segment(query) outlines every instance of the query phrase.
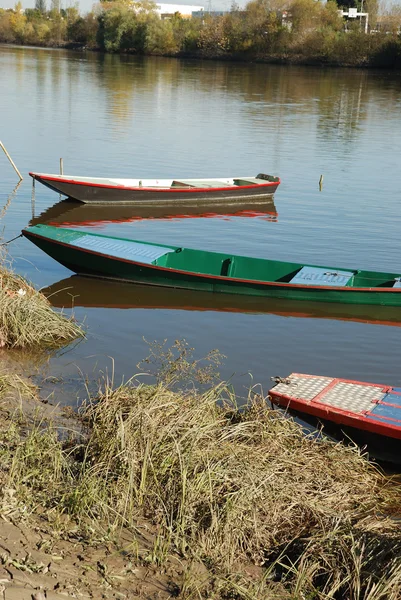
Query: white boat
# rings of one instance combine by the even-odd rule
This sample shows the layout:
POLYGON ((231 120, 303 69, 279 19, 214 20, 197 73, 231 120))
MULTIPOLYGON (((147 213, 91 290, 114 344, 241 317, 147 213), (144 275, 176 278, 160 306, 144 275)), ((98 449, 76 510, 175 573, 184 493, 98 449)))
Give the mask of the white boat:
POLYGON ((108 204, 158 204, 173 201, 179 203, 192 203, 198 205, 215 200, 230 203, 242 202, 246 200, 265 199, 272 196, 280 183, 279 177, 268 175, 261 173, 255 176, 200 179, 137 179, 97 178, 77 176, 71 176, 30 172, 31 177, 49 188, 68 197, 85 203, 108 204))

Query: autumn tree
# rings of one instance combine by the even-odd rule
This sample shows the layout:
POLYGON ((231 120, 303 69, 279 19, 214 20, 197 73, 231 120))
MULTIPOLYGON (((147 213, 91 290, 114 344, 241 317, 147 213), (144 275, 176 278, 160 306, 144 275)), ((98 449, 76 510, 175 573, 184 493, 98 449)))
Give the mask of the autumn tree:
POLYGON ((99 45, 107 51, 115 52, 120 51, 128 51, 140 54, 144 54, 146 50, 148 28, 155 19, 160 20, 156 12, 156 4, 146 0, 142 2, 128 2, 125 0, 122 2, 111 2, 104 0, 102 3, 103 10, 99 17, 99 22, 98 41, 99 45))
POLYGON ((35 9, 39 12, 43 14, 46 12, 46 0, 35 0, 35 9))
POLYGON ((11 23, 11 19, 12 13, 1 8, 0 9, 0 41, 4 43, 10 43, 15 42, 15 36, 12 30, 11 23))
POLYGON ((401 4, 382 4, 380 8, 381 13, 380 18, 382 25, 384 31, 388 31, 396 35, 401 31, 401 4))
POLYGON ((229 41, 224 30, 224 22, 222 17, 214 17, 207 14, 203 21, 203 24, 200 30, 198 40, 198 46, 204 56, 211 56, 213 57, 218 56, 227 52, 229 48, 229 41))
POLYGON ((272 51, 284 29, 282 21, 284 6, 288 7, 288 2, 284 3, 284 0, 252 0, 246 5, 245 12, 245 29, 246 33, 244 41, 246 47, 250 47, 259 54, 272 51))
POLYGON ((85 17, 81 17, 80 15, 75 13, 71 14, 67 13, 67 36, 69 41, 78 43, 86 46, 93 47, 96 45, 97 34, 99 25, 98 20, 93 12, 89 12, 85 17))
POLYGON ((24 35, 26 24, 27 19, 22 10, 22 5, 19 1, 15 6, 15 10, 11 12, 10 17, 10 23, 11 29, 15 37, 15 41, 20 42, 24 42, 24 35))

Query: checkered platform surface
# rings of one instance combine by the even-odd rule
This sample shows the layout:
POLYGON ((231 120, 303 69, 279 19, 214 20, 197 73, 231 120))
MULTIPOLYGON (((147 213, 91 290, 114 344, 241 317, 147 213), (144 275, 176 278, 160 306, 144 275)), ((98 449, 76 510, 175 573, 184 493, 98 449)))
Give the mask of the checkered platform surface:
MULTIPOLYGON (((369 411, 376 407, 375 401, 381 401, 386 395, 381 386, 375 386, 356 383, 350 383, 339 381, 330 389, 317 400, 326 405, 336 407, 354 412, 360 412, 369 411)), ((290 380, 290 384, 281 383, 274 387, 274 391, 295 398, 307 400, 312 400, 328 386, 335 379, 324 377, 306 377, 291 375, 290 380)))
POLYGON ((123 259, 131 260, 146 264, 151 264, 156 260, 167 253, 174 252, 172 248, 151 245, 133 241, 124 241, 112 239, 102 238, 92 235, 84 234, 69 244, 79 248, 92 250, 96 252, 123 259))
POLYGON ((308 400, 312 400, 316 395, 323 391, 326 386, 333 381, 333 378, 323 377, 308 377, 308 378, 291 375, 289 384, 281 383, 274 387, 274 392, 281 394, 283 394, 297 398, 308 400))

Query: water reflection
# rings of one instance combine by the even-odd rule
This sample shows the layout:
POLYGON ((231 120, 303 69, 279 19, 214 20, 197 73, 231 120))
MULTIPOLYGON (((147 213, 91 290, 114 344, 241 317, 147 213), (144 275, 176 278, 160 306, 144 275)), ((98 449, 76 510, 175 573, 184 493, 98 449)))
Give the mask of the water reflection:
MULTIPOLYGON (((390 72, 148 58, 4 46, 0 47, 0 85, 2 89, 2 140, 7 141, 21 171, 59 172, 59 158, 64 157, 64 172, 128 178, 136 171, 147 177, 169 177, 173 172, 183 177, 208 177, 226 172, 245 173, 265 171, 279 174, 283 181, 275 201, 279 214, 256 218, 184 218, 176 213, 151 215, 139 212, 84 214, 94 208, 61 203, 46 210, 59 200, 59 195, 38 186, 33 221, 85 228, 104 223, 98 231, 104 234, 165 244, 182 245, 251 256, 349 266, 391 272, 399 270, 399 208, 401 136, 401 79, 390 72), (322 192, 317 189, 320 175, 325 175, 322 192)), ((228 356, 223 378, 250 368, 257 381, 293 371, 327 373, 364 380, 393 381, 399 371, 400 327, 374 327, 363 323, 400 324, 398 309, 362 308, 254 300, 150 288, 143 291, 134 285, 124 294, 121 287, 106 284, 112 291, 109 300, 101 282, 89 282, 97 297, 87 298, 73 278, 72 294, 79 295, 76 314, 88 327, 88 339, 70 355, 57 357, 50 364, 64 376, 72 376, 74 361, 86 373, 93 368, 91 355, 105 367, 109 355, 115 359, 120 375, 132 375, 134 364, 144 356, 143 339, 187 339, 202 355, 215 346, 228 356), (129 308, 165 306, 172 310, 129 310, 129 308), (106 308, 118 304, 125 305, 127 310, 106 308)), ((70 275, 66 269, 22 238, 9 246, 17 271, 41 288, 70 275)), ((2 221, 5 239, 15 238, 31 217, 29 180, 24 180, 2 221)), ((15 184, 11 168, 5 167, 0 191, 1 209, 15 184)), ((70 292, 58 303, 72 306, 70 292)), ((243 385, 239 374, 235 385, 243 385)))
POLYGON ((0 220, 4 217, 12 201, 17 193, 18 189, 22 183, 22 179, 18 181, 18 182, 8 196, 6 201, 2 208, 0 210, 0 220))
MULTIPOLYGON (((399 109, 401 82, 399 78, 387 78, 382 74, 367 70, 351 69, 327 69, 255 64, 235 64, 220 62, 205 62, 182 59, 109 55, 91 52, 48 51, 43 49, 11 47, 1 50, 4 54, 11 52, 19 78, 34 70, 37 90, 50 90, 53 107, 65 103, 65 93, 68 89, 68 103, 72 106, 81 99, 75 95, 77 90, 94 87, 104 95, 111 127, 119 131, 143 111, 143 102, 147 102, 149 115, 166 123, 166 114, 171 119, 191 119, 196 117, 188 108, 194 95, 205 95, 204 112, 196 118, 207 118, 208 111, 213 111, 223 102, 243 102, 241 111, 246 111, 256 124, 265 122, 266 118, 276 120, 278 129, 303 115, 309 121, 305 125, 310 126, 311 112, 316 114, 318 134, 322 141, 339 140, 346 148, 349 141, 357 138, 361 134, 359 124, 369 118, 382 119, 399 109), (371 113, 378 105, 382 110, 371 113), (388 89, 383 95, 383 85, 388 89)), ((37 117, 42 117, 46 106, 38 104, 37 117)))
MULTIPOLYGON (((319 107, 319 117, 317 125, 318 137, 322 142, 326 143, 330 141, 340 140, 343 142, 349 142, 353 140, 358 136, 360 121, 366 119, 368 114, 370 91, 369 78, 368 73, 362 70, 352 73, 353 81, 352 86, 345 88, 336 76, 326 80, 323 89, 324 93, 320 96, 319 107)), ((351 154, 351 147, 344 149, 349 154, 351 154)))
POLYGON ((322 303, 251 297, 227 294, 217 294, 206 292, 123 283, 73 275, 41 290, 55 307, 70 308, 79 306, 92 308, 117 309, 160 309, 225 312, 257 314, 269 314, 286 317, 326 319, 367 323, 371 324, 401 326, 401 309, 397 307, 361 306, 322 303))
POLYGON ((269 198, 263 201, 254 201, 241 204, 236 203, 231 205, 226 202, 219 203, 215 201, 204 203, 200 206, 180 204, 146 205, 135 206, 131 205, 120 206, 116 205, 111 206, 86 204, 69 200, 61 201, 31 219, 28 225, 45 224, 59 226, 75 226, 100 227, 107 223, 119 223, 135 221, 146 219, 165 219, 172 220, 190 218, 207 218, 256 217, 271 221, 277 221, 278 215, 273 199, 269 198))

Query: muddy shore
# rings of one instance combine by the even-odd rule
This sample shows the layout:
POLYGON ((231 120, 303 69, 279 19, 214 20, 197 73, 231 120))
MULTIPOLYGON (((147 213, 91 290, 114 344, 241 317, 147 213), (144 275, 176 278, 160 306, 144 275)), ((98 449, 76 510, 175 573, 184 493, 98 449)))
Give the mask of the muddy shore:
POLYGON ((171 392, 167 387, 130 385, 106 390, 82 415, 49 403, 3 350, 0 371, 1 386, 0 405, 0 599, 5 600, 55 600, 59 598, 158 598, 206 598, 244 600, 302 598, 358 598, 359 588, 373 600, 398 598, 401 591, 401 527, 392 516, 401 510, 401 489, 355 451, 327 442, 319 443, 306 439, 295 424, 272 413, 259 397, 243 414, 232 405, 216 409, 215 400, 224 392, 224 385, 202 395, 171 392))

